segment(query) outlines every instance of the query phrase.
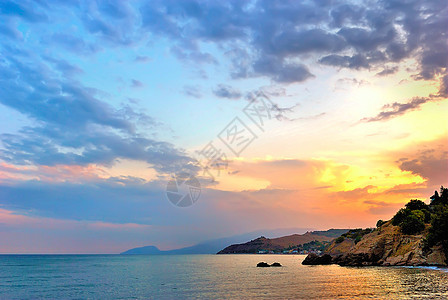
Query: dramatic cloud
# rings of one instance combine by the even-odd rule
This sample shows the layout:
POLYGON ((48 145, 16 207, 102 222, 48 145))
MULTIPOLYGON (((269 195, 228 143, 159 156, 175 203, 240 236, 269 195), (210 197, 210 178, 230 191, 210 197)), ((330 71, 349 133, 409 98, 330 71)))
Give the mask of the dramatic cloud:
POLYGON ((425 97, 416 97, 406 103, 400 103, 396 102, 389 104, 384 105, 381 112, 375 117, 367 118, 362 119, 362 121, 369 122, 380 121, 384 121, 397 116, 405 114, 406 112, 419 109, 423 104, 431 100, 431 98, 425 97))
POLYGON ((233 99, 237 99, 241 98, 242 94, 240 91, 235 89, 228 85, 223 84, 219 84, 216 89, 213 90, 213 92, 217 97, 224 98, 233 99))
POLYGON ((381 71, 377 73, 377 76, 385 76, 389 75, 394 74, 398 71, 398 67, 396 66, 395 66, 391 68, 385 68, 381 71))
POLYGON ((448 141, 446 137, 442 138, 420 146, 416 149, 408 152, 405 157, 400 158, 397 162, 401 170, 411 172, 416 175, 418 175, 428 181, 428 187, 435 189, 440 185, 447 185, 448 181, 448 174, 447 170, 448 162, 448 151, 446 147, 448 141))
MULTIPOLYGON (((420 66, 419 77, 430 79, 447 67, 446 57, 448 53, 447 46, 438 36, 442 36, 448 24, 445 15, 447 8, 445 1, 433 1, 429 3, 413 1, 380 2, 367 6, 351 3, 328 5, 321 2, 308 4, 276 1, 259 1, 255 4, 244 1, 227 3, 186 1, 181 2, 153 1, 141 10, 144 27, 157 34, 167 36, 182 45, 191 45, 193 40, 234 44, 239 43, 247 44, 246 59, 244 64, 241 56, 234 61, 240 77, 262 75, 268 76, 279 82, 299 82, 311 77, 306 67, 289 63, 290 58, 301 60, 304 54, 321 54, 320 63, 354 69, 377 67, 381 68, 386 62, 398 62, 413 55, 417 56, 420 66), (189 24, 183 21, 190 20, 189 24)), ((393 67, 384 67, 385 73, 395 69, 393 67)))
POLYGON ((200 88, 197 86, 184 86, 183 91, 184 94, 191 97, 196 98, 198 99, 202 97, 202 94, 200 88))
MULTIPOLYGON (((326 65, 355 69, 378 68, 383 70, 378 73, 384 75, 394 71, 396 66, 386 66, 386 63, 396 63, 413 56, 419 63, 417 76, 423 79, 433 79, 447 68, 448 46, 442 37, 448 25, 446 1, 440 0, 428 2, 414 1, 374 2, 367 5, 350 1, 345 3, 313 2, 309 3, 273 1, 239 1, 225 2, 188 0, 184 1, 155 1, 133 5, 127 2, 115 1, 91 4, 81 1, 78 6, 83 16, 80 20, 88 33, 104 42, 128 46, 144 38, 148 34, 173 41, 171 52, 180 59, 196 63, 218 64, 216 58, 209 52, 201 48, 201 43, 214 43, 228 52, 239 52, 238 58, 233 59, 235 77, 267 76, 277 82, 300 82, 312 77, 307 64, 314 60, 326 65)), ((48 4, 30 4, 26 6, 6 1, 1 8, 1 13, 11 18, 19 17, 28 22, 51 22, 49 18, 42 12, 48 4)), ((55 33, 49 40, 78 54, 88 54, 99 50, 93 44, 73 32, 55 33)), ((2 32, 12 37, 19 36, 6 26, 2 32)))
POLYGON ((16 134, 4 134, 0 136, 3 146, 0 155, 3 160, 13 163, 22 164, 54 165, 59 164, 73 164, 84 165, 92 163, 112 165, 118 157, 145 161, 151 164, 162 173, 185 169, 196 170, 191 164, 192 160, 181 150, 166 142, 151 139, 139 132, 137 122, 154 125, 152 118, 142 113, 138 113, 128 106, 118 110, 99 98, 100 91, 86 87, 71 78, 71 74, 78 72, 78 69, 59 59, 51 58, 45 60, 56 66, 56 71, 50 68, 47 62, 32 54, 23 53, 19 55, 4 47, 5 56, 0 62, 2 77, 0 84, 0 103, 20 112, 36 122, 36 126, 23 128, 16 134))
POLYGON ((447 98, 448 96, 448 75, 444 75, 446 76, 443 76, 439 90, 439 94, 438 96, 447 98))
POLYGON ((254 63, 253 68, 256 73, 262 75, 266 75, 270 77, 276 81, 282 83, 286 83, 301 82, 313 76, 305 65, 292 63, 287 63, 280 61, 276 58, 272 57, 266 57, 259 60, 254 63))
POLYGON ((371 207, 367 210, 371 213, 375 215, 387 215, 387 214, 391 216, 403 206, 402 204, 391 203, 382 201, 371 201, 368 200, 363 202, 371 207))

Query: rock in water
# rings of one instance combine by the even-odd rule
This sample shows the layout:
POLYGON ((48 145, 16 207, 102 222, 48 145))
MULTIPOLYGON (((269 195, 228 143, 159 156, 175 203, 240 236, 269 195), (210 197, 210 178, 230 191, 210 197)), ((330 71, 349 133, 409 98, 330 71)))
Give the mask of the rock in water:
POLYGON ((282 267, 282 265, 280 263, 276 262, 275 262, 271 264, 271 267, 282 267))
POLYGON ((264 262, 259 262, 257 265, 257 267, 270 267, 270 265, 268 263, 264 262))

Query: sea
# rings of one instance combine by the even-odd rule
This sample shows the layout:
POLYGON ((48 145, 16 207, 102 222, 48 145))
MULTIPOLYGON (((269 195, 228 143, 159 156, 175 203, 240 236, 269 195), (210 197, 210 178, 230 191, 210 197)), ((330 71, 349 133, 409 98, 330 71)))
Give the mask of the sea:
POLYGON ((448 299, 448 270, 433 268, 377 267, 306 266, 301 265, 305 255, 62 255, 0 255, 0 299, 448 299), (257 263, 262 261, 269 263, 279 262, 283 267, 256 268, 257 263))

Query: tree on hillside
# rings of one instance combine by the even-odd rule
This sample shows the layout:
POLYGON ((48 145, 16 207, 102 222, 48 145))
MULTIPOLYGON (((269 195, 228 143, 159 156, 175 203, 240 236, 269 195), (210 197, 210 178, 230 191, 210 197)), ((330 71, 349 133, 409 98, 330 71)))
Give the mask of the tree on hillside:
POLYGON ((437 210, 433 216, 431 223, 431 227, 428 234, 426 241, 428 247, 431 247, 441 243, 448 257, 448 205, 439 205, 437 210))
POLYGON ((428 209, 428 205, 423 202, 423 201, 416 199, 411 199, 405 206, 406 208, 412 210, 423 210, 428 209))
POLYGON ((400 209, 392 219, 392 224, 400 227, 402 233, 412 235, 421 233, 425 228, 425 223, 429 223, 431 219, 431 214, 427 207, 425 203, 419 200, 412 200, 407 204, 405 208, 400 209))
POLYGON ((385 224, 386 222, 382 220, 378 220, 376 224, 377 229, 378 228, 385 224))
POLYGON ((402 232, 402 233, 412 235, 417 234, 423 231, 425 228, 424 217, 425 219, 424 213, 420 210, 415 210, 403 220, 403 222, 399 225, 402 232))
POLYGON ((441 186, 440 191, 440 196, 439 194, 436 190, 434 194, 434 195, 430 197, 431 201, 430 206, 443 205, 448 205, 448 188, 443 188, 445 187, 441 186))

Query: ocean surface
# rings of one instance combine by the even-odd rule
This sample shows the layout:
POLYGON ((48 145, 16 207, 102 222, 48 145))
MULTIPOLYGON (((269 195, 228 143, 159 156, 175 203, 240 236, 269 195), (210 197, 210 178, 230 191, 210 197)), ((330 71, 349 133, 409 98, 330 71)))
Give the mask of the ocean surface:
POLYGON ((82 255, 0 255, 0 299, 177 299, 358 299, 448 299, 448 271, 443 269, 388 267, 364 267, 364 268, 332 266, 302 266, 301 262, 305 256, 301 255, 180 255, 166 256, 82 255), (271 262, 279 262, 284 266, 280 268, 257 268, 256 264, 261 261, 271 262))

